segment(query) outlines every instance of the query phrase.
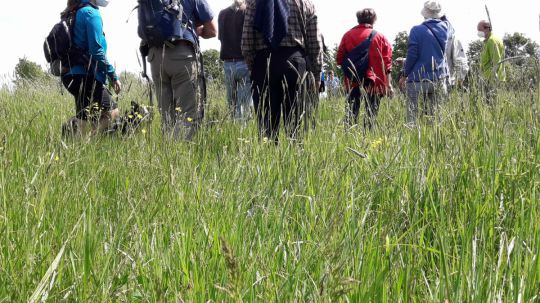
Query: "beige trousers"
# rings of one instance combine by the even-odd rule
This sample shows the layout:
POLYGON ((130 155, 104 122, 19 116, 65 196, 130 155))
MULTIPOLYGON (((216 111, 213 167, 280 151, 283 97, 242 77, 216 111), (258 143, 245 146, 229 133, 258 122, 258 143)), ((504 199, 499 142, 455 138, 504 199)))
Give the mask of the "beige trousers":
POLYGON ((149 49, 148 60, 151 66, 152 77, 155 84, 159 107, 161 115, 161 122, 163 132, 178 138, 190 139, 194 133, 200 120, 199 91, 197 83, 198 75, 197 60, 193 47, 188 45, 181 44, 173 47, 153 47, 149 49))

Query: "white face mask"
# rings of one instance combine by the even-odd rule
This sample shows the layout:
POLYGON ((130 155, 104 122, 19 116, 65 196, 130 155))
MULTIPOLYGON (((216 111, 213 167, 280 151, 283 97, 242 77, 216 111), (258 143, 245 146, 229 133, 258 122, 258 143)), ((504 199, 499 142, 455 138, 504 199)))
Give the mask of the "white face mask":
POLYGON ((485 38, 485 36, 486 36, 484 32, 480 31, 479 30, 477 34, 479 38, 485 38))
POLYGON ((110 2, 110 0, 96 0, 96 5, 102 7, 106 7, 110 2))

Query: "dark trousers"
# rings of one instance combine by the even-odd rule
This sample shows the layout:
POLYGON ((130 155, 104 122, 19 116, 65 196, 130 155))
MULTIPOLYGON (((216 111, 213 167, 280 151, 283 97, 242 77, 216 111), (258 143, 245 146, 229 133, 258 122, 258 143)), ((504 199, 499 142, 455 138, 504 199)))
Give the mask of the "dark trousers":
POLYGON ((116 106, 112 101, 111 95, 109 93, 104 87, 102 83, 98 81, 91 75, 69 75, 61 77, 64 87, 75 97, 76 113, 76 117, 82 120, 86 120, 90 119, 95 120, 99 119, 102 111, 108 111, 115 108, 116 106))
POLYGON ((306 61, 303 52, 300 48, 294 48, 282 47, 272 51, 266 50, 260 51, 256 54, 252 70, 253 92, 253 99, 254 105, 257 115, 260 135, 266 137, 271 140, 277 141, 281 116, 281 112, 283 111, 285 129, 289 138, 295 138, 299 128, 300 120, 305 110, 302 85, 303 87, 302 78, 306 71, 306 61))
POLYGON ((380 105, 381 97, 380 95, 364 92, 358 87, 354 87, 350 92, 348 98, 348 103, 347 116, 346 118, 348 126, 358 124, 358 117, 362 99, 364 102, 365 106, 364 129, 372 129, 375 123, 375 119, 378 113, 380 105))

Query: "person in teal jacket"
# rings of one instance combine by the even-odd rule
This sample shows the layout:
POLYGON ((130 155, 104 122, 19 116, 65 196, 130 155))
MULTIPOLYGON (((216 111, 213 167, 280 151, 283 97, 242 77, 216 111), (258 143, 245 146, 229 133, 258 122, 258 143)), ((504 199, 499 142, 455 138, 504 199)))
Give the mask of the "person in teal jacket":
MULTIPOLYGON (((105 88, 109 80, 117 94, 121 91, 121 84, 113 66, 107 59, 107 43, 103 30, 103 21, 98 7, 106 7, 111 0, 68 0, 68 4, 64 14, 76 11, 75 22, 73 26, 73 42, 82 52, 81 56, 87 56, 88 64, 71 66, 68 72, 62 76, 62 82, 69 92, 74 96, 76 105, 76 116, 63 126, 63 133, 68 132, 80 134, 92 133, 107 129, 118 116, 119 112, 111 98, 110 94, 105 88)), ((72 60, 78 62, 82 60, 72 60)))

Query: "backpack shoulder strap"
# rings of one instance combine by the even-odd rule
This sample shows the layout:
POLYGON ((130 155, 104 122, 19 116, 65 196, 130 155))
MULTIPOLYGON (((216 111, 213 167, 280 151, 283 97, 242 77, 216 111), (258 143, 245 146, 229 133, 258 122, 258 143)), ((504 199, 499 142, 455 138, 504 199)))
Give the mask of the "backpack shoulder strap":
POLYGON ((372 30, 368 38, 369 41, 371 42, 375 36, 376 36, 377 32, 376 30, 372 30))
POLYGON ((439 45, 442 51, 443 55, 445 54, 445 48, 441 42, 437 37, 432 30, 428 25, 424 23, 423 25, 428 29, 431 34, 435 39, 439 45))

